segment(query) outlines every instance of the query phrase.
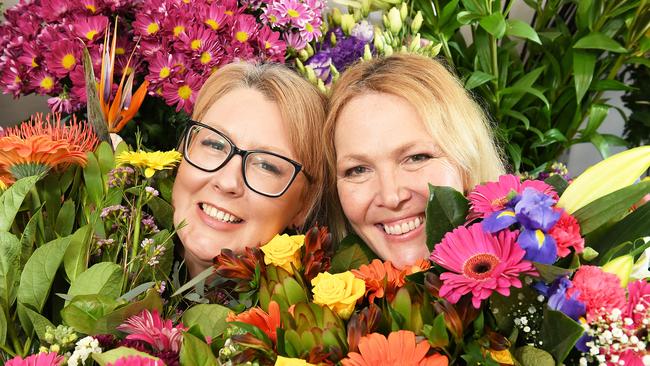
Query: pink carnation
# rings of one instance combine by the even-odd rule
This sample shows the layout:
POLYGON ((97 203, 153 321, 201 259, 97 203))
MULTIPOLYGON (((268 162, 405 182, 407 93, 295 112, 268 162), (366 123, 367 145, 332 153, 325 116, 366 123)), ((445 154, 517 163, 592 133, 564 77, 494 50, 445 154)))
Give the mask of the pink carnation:
POLYGON ((557 246, 557 255, 564 258, 572 252, 568 248, 573 248, 576 253, 582 253, 584 250, 584 240, 580 233, 580 227, 576 219, 571 215, 564 211, 562 211, 561 217, 551 229, 548 233, 555 239, 557 246))
POLYGON ((113 363, 109 363, 108 366, 165 366, 164 362, 155 359, 139 356, 126 356, 118 359, 113 363))
POLYGON ((577 299, 586 304, 587 321, 591 322, 604 313, 610 312, 616 308, 622 310, 625 308, 626 300, 625 290, 621 287, 619 278, 614 274, 604 272, 600 267, 592 266, 581 266, 576 272, 572 280, 573 286, 566 291, 567 298, 571 298, 577 292, 577 299))
POLYGON ((64 361, 64 357, 53 352, 51 353, 40 353, 32 355, 23 359, 22 357, 18 356, 9 360, 4 366, 57 366, 62 365, 64 361))
POLYGON ((642 325, 642 320, 650 318, 650 283, 644 280, 638 280, 629 283, 627 287, 628 293, 628 301, 624 312, 623 313, 623 317, 630 317, 634 322, 632 327, 637 328, 642 325), (636 305, 642 305, 638 307, 638 309, 636 305))

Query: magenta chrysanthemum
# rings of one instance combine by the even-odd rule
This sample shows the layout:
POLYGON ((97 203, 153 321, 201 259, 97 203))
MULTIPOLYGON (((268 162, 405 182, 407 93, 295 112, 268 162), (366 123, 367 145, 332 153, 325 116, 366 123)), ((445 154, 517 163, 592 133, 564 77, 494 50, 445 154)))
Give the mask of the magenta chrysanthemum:
POLYGON ((537 275, 531 262, 524 260, 525 251, 516 244, 517 234, 508 230, 504 230, 495 235, 485 232, 480 224, 474 224, 468 228, 461 226, 446 234, 440 243, 436 245, 430 259, 451 272, 446 272, 440 275, 443 284, 439 292, 440 296, 444 297, 452 303, 458 302, 461 296, 471 293, 473 307, 479 308, 482 301, 486 299, 495 291, 505 296, 510 295, 510 287, 520 288, 522 284, 519 278, 520 274, 537 275))
POLYGON ((40 353, 32 355, 23 359, 22 357, 18 356, 8 361, 4 366, 59 366, 63 364, 65 360, 63 356, 61 356, 54 352, 49 353, 40 353))
POLYGON ((533 188, 541 192, 550 196, 557 201, 558 195, 551 186, 541 181, 533 180, 528 180, 521 182, 520 178, 515 175, 508 174, 500 176, 498 182, 489 182, 478 185, 470 192, 468 196, 471 208, 470 218, 484 218, 495 212, 503 210, 510 199, 509 195, 513 192, 519 194, 523 192, 525 188, 533 188))
POLYGON ((145 310, 139 315, 130 317, 125 323, 117 327, 117 329, 128 334, 126 340, 137 340, 145 342, 152 346, 156 351, 166 351, 179 352, 182 340, 183 331, 188 330, 181 324, 174 326, 172 320, 166 320, 161 318, 157 310, 151 312, 145 310))

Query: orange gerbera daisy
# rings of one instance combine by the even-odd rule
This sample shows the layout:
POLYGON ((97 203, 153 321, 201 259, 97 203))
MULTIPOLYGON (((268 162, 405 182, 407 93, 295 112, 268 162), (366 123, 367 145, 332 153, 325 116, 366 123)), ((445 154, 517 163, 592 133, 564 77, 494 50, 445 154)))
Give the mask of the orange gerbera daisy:
POLYGON ((403 330, 390 333, 387 338, 379 333, 372 333, 360 339, 359 344, 359 353, 355 352, 350 352, 347 358, 341 360, 342 366, 448 366, 448 359, 444 356, 436 353, 427 356, 430 349, 429 343, 425 340, 418 343, 414 332, 403 330))
POLYGON ((375 258, 370 264, 360 266, 359 270, 351 270, 356 277, 365 281, 366 285, 366 295, 371 303, 376 298, 381 298, 386 297, 388 301, 392 301, 398 289, 404 286, 406 276, 418 272, 426 270, 430 267, 429 261, 423 259, 411 266, 401 270, 396 268, 390 261, 383 262, 375 258))
POLYGON ((227 322, 241 322, 256 326, 264 332, 272 341, 275 344, 277 340, 277 328, 281 327, 280 309, 278 303, 272 300, 269 304, 269 311, 268 313, 257 307, 248 310, 236 315, 232 312, 227 318, 227 322))
POLYGON ((0 170, 10 172, 15 179, 44 173, 53 168, 63 169, 72 164, 76 164, 84 166, 87 160, 86 151, 92 151, 96 146, 98 141, 91 127, 83 122, 79 122, 74 118, 69 126, 61 122, 60 115, 55 115, 51 119, 49 114, 44 121, 40 113, 18 127, 8 128, 4 137, 0 138, 0 170))

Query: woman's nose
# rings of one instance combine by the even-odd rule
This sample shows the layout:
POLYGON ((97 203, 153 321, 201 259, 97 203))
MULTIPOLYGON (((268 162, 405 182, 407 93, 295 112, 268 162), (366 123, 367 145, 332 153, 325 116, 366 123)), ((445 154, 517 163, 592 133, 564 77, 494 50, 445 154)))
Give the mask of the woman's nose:
POLYGON ((407 187, 402 182, 398 173, 390 171, 392 172, 386 172, 379 175, 378 190, 376 193, 376 201, 377 205, 392 209, 396 209, 405 201, 410 197, 409 192, 407 187))
POLYGON ((217 189, 225 194, 233 196, 238 196, 242 195, 245 189, 242 173, 242 161, 240 156, 233 156, 225 165, 215 172, 212 173, 211 182, 215 187, 217 189))

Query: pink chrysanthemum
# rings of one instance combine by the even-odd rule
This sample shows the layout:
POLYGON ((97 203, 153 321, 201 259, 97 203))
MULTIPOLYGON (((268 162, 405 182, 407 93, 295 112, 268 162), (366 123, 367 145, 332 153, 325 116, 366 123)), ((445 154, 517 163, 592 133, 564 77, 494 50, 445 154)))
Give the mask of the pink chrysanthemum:
POLYGON ((171 106, 176 105, 176 112, 183 110, 189 114, 192 112, 193 105, 203 82, 203 79, 199 75, 189 72, 184 76, 184 80, 176 80, 164 84, 163 87, 162 94, 167 104, 171 106))
POLYGON ((584 240, 581 235, 580 231, 580 227, 576 219, 565 211, 562 211, 561 217, 551 229, 548 233, 555 239, 557 246, 557 253, 559 257, 565 257, 571 253, 569 248, 573 248, 576 253, 582 253, 584 250, 584 240))
POLYGON ((233 39, 244 44, 256 36, 258 30, 257 27, 258 26, 255 17, 247 14, 241 14, 235 18, 232 34, 233 39))
POLYGON ((136 33, 141 35, 145 37, 151 37, 156 35, 159 31, 161 27, 161 20, 151 15, 147 14, 138 14, 135 21, 132 24, 133 28, 135 29, 136 33))
POLYGON ((22 54, 17 58, 18 62, 30 69, 38 68, 42 61, 40 60, 41 56, 39 52, 36 47, 38 47, 35 42, 26 42, 22 47, 22 54))
POLYGON ((650 319, 650 284, 645 280, 637 280, 629 283, 627 287, 628 293, 628 300, 622 316, 631 318, 634 322, 630 327, 637 328, 643 326, 642 322, 645 319, 650 319))
POLYGON ((73 33, 78 37, 84 40, 85 43, 91 43, 97 39, 102 38, 108 24, 108 18, 105 16, 94 16, 90 17, 78 17, 72 25, 73 29, 73 33))
POLYGON ((30 86, 35 89, 38 94, 49 94, 55 92, 58 86, 58 78, 50 74, 43 70, 40 70, 33 74, 30 82, 30 86))
POLYGON ((306 5, 297 0, 284 0, 275 2, 274 5, 281 17, 278 21, 279 25, 290 24, 299 27, 303 27, 307 21, 311 20, 312 16, 310 11, 306 5))
POLYGON ((280 32, 275 32, 269 26, 264 26, 260 31, 257 39, 259 46, 259 48, 265 52, 270 61, 283 62, 286 49, 286 45, 284 41, 280 39, 280 32))
POLYGON ((321 29, 320 29, 322 22, 322 18, 315 18, 311 20, 306 22, 305 22, 303 27, 301 27, 300 32, 301 37, 307 41, 307 42, 311 42, 312 40, 316 39, 321 36, 321 29))
POLYGON ((285 33, 285 39, 288 46, 296 50, 297 51, 299 51, 305 48, 307 44, 307 41, 301 37, 302 36, 298 33, 294 33, 288 32, 290 33, 285 33))
POLYGON ((604 272, 601 268, 594 266, 586 266, 582 265, 576 272, 572 280, 573 286, 567 290, 566 294, 569 299, 576 292, 578 299, 586 305, 587 321, 590 322, 598 318, 598 316, 610 312, 615 308, 624 309, 626 301, 625 290, 621 287, 619 278, 614 274, 604 272))
POLYGON ((201 9, 200 15, 201 15, 204 23, 213 30, 216 31, 222 29, 226 24, 227 20, 229 20, 228 16, 226 15, 227 7, 220 5, 217 1, 208 6, 207 5, 201 9))
POLYGON ((155 359, 139 356, 126 356, 118 359, 113 363, 109 363, 108 366, 165 366, 164 362, 155 359))
POLYGON ((82 45, 80 42, 76 42, 69 40, 61 40, 53 44, 51 53, 46 55, 46 62, 48 69, 56 75, 56 76, 63 77, 67 76, 78 64, 82 64, 80 58, 82 45))
POLYGON ((552 197, 553 199, 558 200, 558 195, 551 186, 541 181, 533 180, 527 180, 522 183, 518 176, 510 174, 505 175, 501 175, 498 182, 489 182, 478 185, 469 193, 468 197, 470 201, 471 209, 469 218, 484 218, 495 212, 503 210, 508 202, 510 193, 513 191, 518 194, 523 192, 525 188, 533 188, 552 197))
POLYGON ((440 275, 443 284, 439 292, 440 296, 444 297, 452 303, 457 303, 462 296, 471 292, 473 307, 479 308, 482 301, 486 299, 495 291, 505 296, 509 295, 511 286, 519 288, 523 285, 519 279, 520 274, 537 275, 531 262, 524 260, 525 251, 516 244, 517 233, 508 230, 504 230, 495 235, 485 232, 480 223, 472 225, 468 228, 461 226, 446 234, 440 243, 436 245, 430 259, 451 272, 446 272, 440 275))
POLYGON ((91 14, 95 14, 102 10, 98 1, 96 0, 82 0, 80 1, 79 2, 79 6, 86 11, 91 14))
POLYGON ((198 53, 206 43, 217 40, 216 34, 211 30, 201 25, 197 25, 191 27, 179 35, 178 39, 179 41, 175 42, 175 48, 179 51, 183 51, 191 53, 198 53))
POLYGON ((65 360, 63 356, 58 355, 57 353, 52 352, 50 353, 40 353, 32 355, 23 359, 22 357, 18 356, 9 360, 4 366, 56 366, 63 365, 65 360))
POLYGON ((1 88, 4 93, 11 93, 14 97, 18 97, 21 93, 21 91, 25 83, 27 75, 23 65, 16 64, 12 59, 11 61, 4 65, 3 65, 5 69, 1 72, 2 77, 0 78, 1 88))
POLYGON ((157 310, 151 312, 144 310, 141 314, 131 317, 124 323, 116 328, 128 334, 126 340, 139 340, 147 343, 153 347, 156 351, 166 351, 179 352, 182 340, 183 331, 188 330, 181 324, 174 326, 172 320, 166 320, 161 318, 157 310))
POLYGON ((159 53, 154 56, 149 62, 149 73, 146 78, 149 81, 154 84, 159 83, 165 80, 169 80, 171 77, 175 76, 176 71, 178 70, 179 56, 178 54, 171 54, 159 53))

